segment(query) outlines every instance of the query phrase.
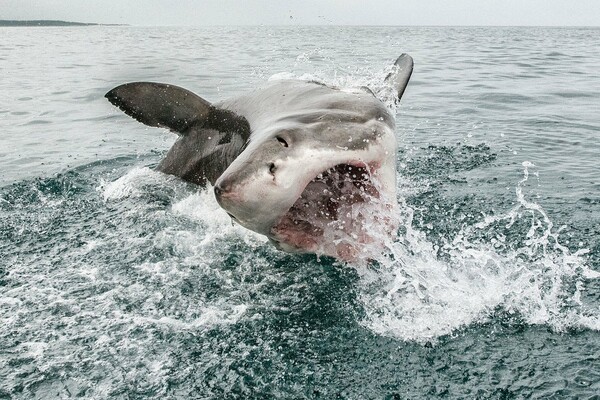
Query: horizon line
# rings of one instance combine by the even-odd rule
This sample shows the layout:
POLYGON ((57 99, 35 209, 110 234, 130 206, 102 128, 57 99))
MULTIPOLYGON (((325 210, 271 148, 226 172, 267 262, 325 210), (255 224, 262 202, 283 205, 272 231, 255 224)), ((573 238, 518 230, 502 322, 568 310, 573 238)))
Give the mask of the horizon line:
POLYGON ((77 24, 84 24, 87 26, 104 26, 127 27, 179 27, 192 28, 215 27, 284 27, 288 28, 293 27, 408 27, 437 27, 458 28, 462 27, 469 28, 508 28, 512 27, 517 28, 600 28, 600 25, 508 25, 498 24, 480 25, 476 24, 460 25, 430 24, 401 24, 397 25, 383 24, 311 24, 298 23, 278 24, 210 24, 200 25, 178 24, 152 24, 148 25, 125 23, 91 22, 75 21, 52 19, 0 19, 0 22, 59 22, 77 24))

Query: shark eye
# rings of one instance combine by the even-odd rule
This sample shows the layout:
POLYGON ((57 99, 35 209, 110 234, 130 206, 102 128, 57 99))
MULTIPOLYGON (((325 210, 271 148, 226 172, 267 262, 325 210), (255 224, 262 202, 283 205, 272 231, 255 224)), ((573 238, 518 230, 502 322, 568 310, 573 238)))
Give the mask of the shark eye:
POLYGON ((280 144, 284 147, 288 147, 289 146, 287 142, 282 138, 282 137, 278 136, 276 138, 280 144))
POLYGON ((269 166, 269 171, 271 175, 275 175, 274 174, 277 168, 276 167, 274 163, 270 163, 269 166))

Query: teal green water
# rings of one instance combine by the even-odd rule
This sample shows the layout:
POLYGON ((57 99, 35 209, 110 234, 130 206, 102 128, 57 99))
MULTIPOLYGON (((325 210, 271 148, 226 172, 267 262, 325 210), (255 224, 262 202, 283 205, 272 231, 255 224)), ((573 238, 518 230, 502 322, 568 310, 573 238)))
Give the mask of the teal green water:
POLYGON ((86 27, 82 28, 0 28, 0 254, 0 399, 53 398, 265 398, 382 399, 443 398, 596 398, 600 389, 600 118, 598 111, 600 87, 600 29, 585 28, 367 28, 343 27, 177 29, 173 28, 86 27), (317 79, 331 84, 381 89, 386 67, 403 51, 415 58, 415 72, 397 113, 399 218, 402 223, 398 240, 388 242, 385 254, 367 266, 353 266, 310 255, 290 255, 276 251, 263 238, 232 224, 208 192, 152 170, 175 139, 168 132, 144 127, 112 108, 102 96, 112 86, 135 79, 176 83, 215 101, 243 92, 276 76, 317 79))

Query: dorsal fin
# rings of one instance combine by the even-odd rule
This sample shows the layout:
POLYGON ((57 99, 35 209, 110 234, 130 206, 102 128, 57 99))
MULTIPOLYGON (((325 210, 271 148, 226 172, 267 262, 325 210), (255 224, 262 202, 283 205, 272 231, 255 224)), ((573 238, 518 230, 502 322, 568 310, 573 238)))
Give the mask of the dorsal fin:
POLYGON ((394 64, 394 68, 392 72, 385 78, 385 82, 391 86, 397 91, 398 95, 398 100, 400 100, 405 90, 411 76, 413 69, 413 59, 407 54, 401 54, 397 59, 394 64))
POLYGON ((207 119, 213 107, 210 103, 190 91, 174 85, 150 82, 133 82, 118 86, 108 92, 105 96, 111 103, 119 108, 128 115, 149 126, 168 128, 178 134, 183 134, 190 126, 207 119))

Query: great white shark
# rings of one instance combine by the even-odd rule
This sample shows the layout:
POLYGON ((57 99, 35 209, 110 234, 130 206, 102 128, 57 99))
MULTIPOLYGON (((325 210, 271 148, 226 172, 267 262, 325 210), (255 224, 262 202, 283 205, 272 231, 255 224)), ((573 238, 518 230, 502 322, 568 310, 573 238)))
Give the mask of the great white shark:
MULTIPOLYGON (((351 90, 332 87, 317 82, 296 80, 279 80, 246 94, 214 104, 185 89, 173 85, 150 82, 126 83, 111 90, 104 96, 128 115, 149 126, 167 128, 180 136, 158 166, 158 170, 201 186, 212 185, 219 205, 240 225, 266 236, 280 250, 291 252, 310 252, 352 261, 360 257, 362 247, 376 241, 380 234, 392 235, 397 228, 389 216, 396 202, 396 150, 395 119, 388 108, 367 88, 351 90)), ((396 92, 398 100, 402 97, 413 70, 413 59, 404 53, 396 61, 392 70, 385 79, 385 83, 396 92)))

